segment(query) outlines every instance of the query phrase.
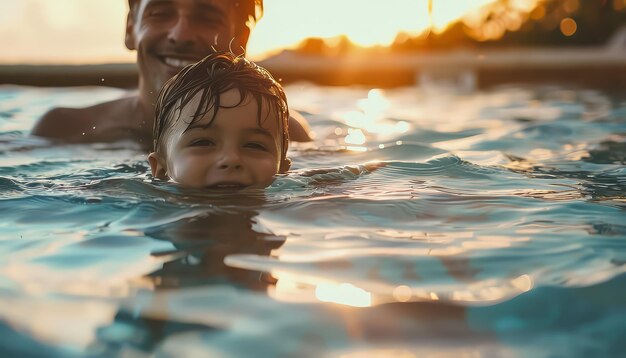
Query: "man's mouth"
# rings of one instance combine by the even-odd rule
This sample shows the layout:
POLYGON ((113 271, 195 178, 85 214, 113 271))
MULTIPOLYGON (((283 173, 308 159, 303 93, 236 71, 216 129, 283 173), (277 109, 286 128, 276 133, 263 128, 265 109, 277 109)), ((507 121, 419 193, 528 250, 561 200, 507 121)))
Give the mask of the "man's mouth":
POLYGON ((188 65, 196 63, 196 62, 200 60, 193 58, 185 57, 163 56, 159 56, 160 60, 165 64, 171 67, 179 70, 183 68, 188 65))

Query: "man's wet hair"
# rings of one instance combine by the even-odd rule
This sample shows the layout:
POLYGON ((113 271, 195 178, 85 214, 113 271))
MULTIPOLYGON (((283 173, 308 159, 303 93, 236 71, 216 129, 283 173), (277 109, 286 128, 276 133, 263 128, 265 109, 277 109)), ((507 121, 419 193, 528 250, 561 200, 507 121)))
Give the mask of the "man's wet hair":
MULTIPOLYGON (((233 0, 238 15, 243 24, 245 24, 249 21, 256 22, 262 17, 263 13, 263 0, 233 0)), ((128 0, 129 7, 129 11, 135 14, 136 12, 136 6, 139 4, 140 0, 128 0)))
POLYGON ((189 65, 168 81, 160 92, 155 105, 155 119, 153 133, 153 151, 162 153, 162 141, 166 131, 180 118, 181 110, 191 102, 196 96, 200 95, 199 103, 191 119, 186 123, 188 127, 202 119, 205 114, 211 113, 211 118, 206 127, 210 126, 215 119, 220 108, 235 108, 242 104, 251 97, 256 100, 257 108, 257 122, 259 126, 273 114, 278 116, 278 127, 282 136, 282 148, 281 159, 285 159, 288 146, 288 133, 289 111, 286 97, 281 85, 276 81, 268 71, 241 56, 237 56, 230 52, 214 52, 195 64, 189 65), (220 95, 232 89, 238 90, 241 99, 236 104, 227 106, 220 104, 220 95), (264 106, 268 107, 267 113, 263 119, 264 106))

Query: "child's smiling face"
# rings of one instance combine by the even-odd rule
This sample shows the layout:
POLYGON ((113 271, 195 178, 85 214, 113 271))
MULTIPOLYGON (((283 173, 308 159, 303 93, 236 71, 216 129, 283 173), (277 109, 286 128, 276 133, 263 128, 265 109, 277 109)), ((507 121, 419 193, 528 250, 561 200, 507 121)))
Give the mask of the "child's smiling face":
POLYGON ((180 117, 164 135, 163 142, 163 153, 152 153, 149 158, 153 175, 157 177, 167 177, 182 185, 195 188, 226 189, 233 189, 249 187, 265 187, 271 184, 276 174, 286 172, 289 168, 289 160, 282 157, 283 143, 281 122, 277 113, 272 113, 269 105, 262 105, 261 121, 259 126, 257 100, 252 96, 247 96, 241 104, 237 105, 240 101, 240 94, 238 90, 232 89, 220 95, 220 107, 212 123, 210 123, 213 113, 212 108, 199 120, 188 126, 198 106, 200 94, 196 95, 179 113, 180 117))

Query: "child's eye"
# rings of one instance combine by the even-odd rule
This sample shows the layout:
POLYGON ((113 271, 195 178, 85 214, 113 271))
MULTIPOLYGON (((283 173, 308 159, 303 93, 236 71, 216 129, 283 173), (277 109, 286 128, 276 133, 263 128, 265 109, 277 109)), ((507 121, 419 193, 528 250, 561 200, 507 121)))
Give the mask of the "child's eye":
POLYGON ((192 141, 190 144, 190 146, 212 146, 215 144, 212 140, 206 139, 197 139, 199 140, 192 141))
POLYGON ((258 150, 267 151, 267 150, 266 146, 260 143, 252 142, 248 143, 246 143, 244 147, 251 149, 258 150))

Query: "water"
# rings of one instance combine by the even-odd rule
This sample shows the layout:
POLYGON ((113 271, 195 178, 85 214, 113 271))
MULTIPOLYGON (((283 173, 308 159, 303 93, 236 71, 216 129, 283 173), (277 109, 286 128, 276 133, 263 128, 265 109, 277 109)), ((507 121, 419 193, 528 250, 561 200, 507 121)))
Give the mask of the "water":
POLYGON ((626 349, 626 168, 626 103, 622 95, 555 86, 512 86, 468 93, 449 88, 374 90, 363 88, 326 88, 297 83, 287 88, 291 106, 302 110, 316 132, 316 142, 292 147, 293 170, 266 190, 223 195, 183 189, 150 179, 145 154, 129 143, 51 146, 26 134, 34 122, 47 108, 59 105, 81 106, 121 96, 121 91, 104 88, 49 89, 1 86, 0 90, 0 352, 2 356, 46 357, 309 356, 344 357, 377 356, 510 356, 555 357, 620 356, 626 349))

